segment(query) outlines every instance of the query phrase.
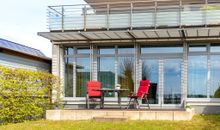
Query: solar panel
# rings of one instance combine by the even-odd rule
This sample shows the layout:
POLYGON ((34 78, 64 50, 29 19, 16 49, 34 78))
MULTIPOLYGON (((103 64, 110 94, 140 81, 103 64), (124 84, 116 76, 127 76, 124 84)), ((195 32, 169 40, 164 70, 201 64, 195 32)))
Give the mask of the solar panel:
POLYGON ((13 42, 3 39, 0 38, 0 47, 12 50, 19 52, 24 53, 35 56, 40 57, 46 58, 46 56, 39 50, 23 45, 13 42))

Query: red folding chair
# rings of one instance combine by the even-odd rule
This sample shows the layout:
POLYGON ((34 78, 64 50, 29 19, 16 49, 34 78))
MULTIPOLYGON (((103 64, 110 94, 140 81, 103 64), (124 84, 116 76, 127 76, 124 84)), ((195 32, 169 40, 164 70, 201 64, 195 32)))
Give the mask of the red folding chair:
POLYGON ((98 81, 87 81, 87 89, 86 102, 86 106, 89 110, 90 106, 90 99, 95 99, 96 98, 100 99, 100 108, 101 106, 101 95, 100 91, 97 90, 100 90, 101 86, 100 88, 100 82, 98 81))
POLYGON ((140 87, 139 85, 138 92, 135 94, 133 94, 128 96, 129 98, 129 102, 127 108, 128 109, 131 104, 133 98, 133 104, 136 104, 136 107, 137 105, 140 110, 140 106, 138 100, 142 101, 142 99, 146 99, 148 106, 149 110, 150 109, 148 97, 147 97, 150 84, 150 81, 148 80, 141 80, 140 83, 140 87))

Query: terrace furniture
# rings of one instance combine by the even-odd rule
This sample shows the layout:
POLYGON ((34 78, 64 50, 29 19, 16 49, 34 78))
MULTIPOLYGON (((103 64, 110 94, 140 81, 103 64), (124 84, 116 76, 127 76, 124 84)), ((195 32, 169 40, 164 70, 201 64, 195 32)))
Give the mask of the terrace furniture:
POLYGON ((138 92, 136 94, 132 94, 128 96, 129 98, 129 102, 127 108, 128 109, 131 104, 133 98, 133 104, 136 104, 136 107, 137 105, 139 110, 140 108, 140 106, 138 100, 146 99, 148 106, 149 110, 150 109, 148 97, 147 97, 150 84, 150 81, 148 80, 141 80, 140 83, 140 87, 139 85, 138 92))
POLYGON ((102 104, 101 103, 101 95, 100 91, 94 91, 94 89, 100 89, 101 87, 100 86, 100 82, 98 81, 87 81, 87 85, 86 83, 87 87, 87 91, 86 100, 86 106, 88 110, 90 107, 90 100, 93 101, 90 99, 96 99, 96 98, 100 99, 100 109, 102 104))
POLYGON ((104 106, 104 97, 105 93, 113 93, 111 92, 117 93, 118 99, 118 103, 121 110, 121 92, 126 91, 128 91, 128 89, 114 89, 104 88, 102 89, 92 89, 95 91, 99 91, 101 94, 101 105, 102 103, 101 107, 103 110, 104 106))

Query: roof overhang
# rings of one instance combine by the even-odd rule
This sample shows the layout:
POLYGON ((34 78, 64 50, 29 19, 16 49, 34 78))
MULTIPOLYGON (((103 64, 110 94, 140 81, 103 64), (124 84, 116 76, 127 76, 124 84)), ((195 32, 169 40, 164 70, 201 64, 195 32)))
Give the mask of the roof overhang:
POLYGON ((183 39, 187 41, 194 41, 199 40, 197 41, 212 40, 220 40, 220 28, 218 27, 202 28, 197 28, 184 28, 168 29, 164 29, 142 30, 124 30, 116 31, 118 30, 104 31, 85 31, 79 32, 81 31, 75 32, 39 32, 38 35, 39 35, 50 40, 54 43, 63 43, 67 42, 76 43, 83 43, 88 42, 92 43, 119 42, 126 41, 128 42, 132 40, 133 41, 141 42, 142 41, 165 41, 163 42, 170 41, 182 41, 183 39))

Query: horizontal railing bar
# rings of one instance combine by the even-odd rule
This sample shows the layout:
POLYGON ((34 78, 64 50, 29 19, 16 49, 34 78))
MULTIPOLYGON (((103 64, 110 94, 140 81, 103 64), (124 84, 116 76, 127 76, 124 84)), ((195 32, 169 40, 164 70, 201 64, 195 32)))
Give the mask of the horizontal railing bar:
POLYGON ((112 2, 89 4, 67 5, 49 6, 47 18, 49 29, 54 30, 62 28, 62 30, 73 30, 82 29, 86 30, 91 28, 98 29, 124 28, 141 27, 156 27, 155 28, 162 26, 176 26, 195 25, 195 26, 211 24, 220 24, 220 19, 218 20, 220 10, 216 9, 209 11, 205 10, 207 6, 213 6, 218 7, 220 4, 206 4, 208 3, 200 4, 201 3, 191 5, 180 3, 182 4, 176 4, 167 6, 159 4, 162 0, 151 2, 150 1, 120 2, 112 2), (214 21, 210 23, 210 19, 214 21), (152 5, 147 3, 152 3, 152 5), (142 2, 143 4, 139 3, 142 2))

